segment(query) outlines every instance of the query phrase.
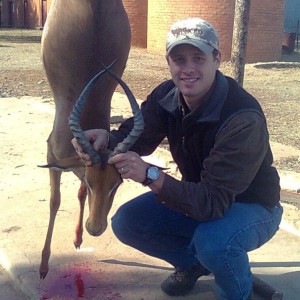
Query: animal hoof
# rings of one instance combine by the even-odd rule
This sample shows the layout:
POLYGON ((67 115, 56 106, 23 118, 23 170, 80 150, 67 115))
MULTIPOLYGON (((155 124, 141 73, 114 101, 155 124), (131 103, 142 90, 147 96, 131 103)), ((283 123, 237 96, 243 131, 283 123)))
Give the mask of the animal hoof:
POLYGON ((48 271, 44 272, 40 272, 40 279, 45 279, 46 275, 47 275, 48 271))
POLYGON ((78 243, 74 241, 73 243, 76 249, 80 249, 80 247, 81 243, 78 243))

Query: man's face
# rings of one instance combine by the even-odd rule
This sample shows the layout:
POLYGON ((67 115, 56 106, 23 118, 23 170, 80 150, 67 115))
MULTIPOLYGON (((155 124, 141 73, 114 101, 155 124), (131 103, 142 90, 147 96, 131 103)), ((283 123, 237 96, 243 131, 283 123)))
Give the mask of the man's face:
POLYGON ((175 84, 181 92, 186 102, 190 109, 194 109, 199 106, 203 97, 208 92, 214 81, 216 72, 220 65, 221 57, 219 53, 215 59, 212 53, 204 53, 194 46, 187 44, 183 44, 175 47, 167 58, 170 72, 173 80, 175 84))

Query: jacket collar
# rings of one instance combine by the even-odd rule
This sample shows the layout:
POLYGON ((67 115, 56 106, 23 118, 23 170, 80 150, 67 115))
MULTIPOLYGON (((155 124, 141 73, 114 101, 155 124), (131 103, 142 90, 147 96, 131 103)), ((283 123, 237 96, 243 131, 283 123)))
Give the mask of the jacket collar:
MULTIPOLYGON (((215 84, 209 98, 206 102, 204 106, 192 112, 193 119, 199 122, 215 122, 219 120, 221 111, 226 98, 228 93, 228 83, 224 75, 219 71, 217 71, 216 74, 215 84)), ((179 98, 180 97, 180 93, 177 87, 174 87, 166 96, 159 101, 160 105, 171 114, 176 115, 180 110, 180 106, 181 106, 179 98)))

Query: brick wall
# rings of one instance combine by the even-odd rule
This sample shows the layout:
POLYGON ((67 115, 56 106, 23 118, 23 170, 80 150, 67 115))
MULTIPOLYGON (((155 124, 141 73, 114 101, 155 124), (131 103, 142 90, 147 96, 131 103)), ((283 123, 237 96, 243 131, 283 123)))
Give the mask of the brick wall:
POLYGON ((269 0, 267 1, 255 0, 251 2, 249 29, 248 39, 247 56, 247 62, 268 61, 275 61, 280 59, 281 55, 284 26, 284 0, 269 0))
POLYGON ((28 0, 27 22, 28 23, 23 25, 25 26, 23 27, 32 28, 42 27, 41 20, 41 12, 40 1, 38 0, 28 0))
POLYGON ((147 24, 148 4, 148 0, 123 0, 123 4, 128 15, 129 20, 131 27, 132 40, 131 42, 132 46, 144 48, 147 48, 147 24))
MULTIPOLYGON (((220 39, 220 47, 222 54, 223 61, 230 60, 232 40, 232 34, 234 18, 234 0, 226 0, 222 1, 216 0, 159 0, 148 0, 148 34, 147 47, 149 51, 159 53, 165 53, 165 42, 166 34, 172 23, 180 19, 198 16, 212 23, 219 33, 220 39)), ((269 0, 265 1, 257 0, 252 0, 251 5, 247 57, 247 62, 267 61, 278 60, 281 54, 281 44, 283 32, 284 0, 269 0)))

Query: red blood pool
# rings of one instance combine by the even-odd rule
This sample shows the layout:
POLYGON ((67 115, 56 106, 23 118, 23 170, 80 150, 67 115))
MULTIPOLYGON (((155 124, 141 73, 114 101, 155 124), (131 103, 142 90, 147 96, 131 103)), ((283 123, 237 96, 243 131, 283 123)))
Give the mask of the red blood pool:
POLYGON ((97 272, 98 277, 93 276, 93 272, 90 267, 79 265, 75 265, 65 270, 60 272, 54 280, 52 280, 44 290, 40 300, 63 299, 65 300, 70 299, 82 298, 89 299, 97 296, 104 300, 117 300, 122 299, 121 295, 110 281, 105 276, 102 272, 97 272))

